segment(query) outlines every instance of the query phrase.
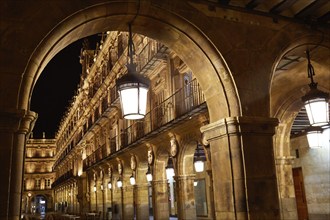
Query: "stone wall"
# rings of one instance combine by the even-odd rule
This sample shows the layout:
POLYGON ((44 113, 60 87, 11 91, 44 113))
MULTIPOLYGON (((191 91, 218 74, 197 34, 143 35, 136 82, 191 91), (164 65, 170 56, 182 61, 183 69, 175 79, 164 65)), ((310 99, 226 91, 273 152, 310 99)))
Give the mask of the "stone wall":
POLYGON ((322 148, 313 149, 309 148, 306 136, 302 136, 295 138, 291 139, 291 150, 292 155, 296 155, 298 158, 295 159, 293 165, 294 168, 301 167, 303 173, 306 198, 309 216, 309 220, 324 219, 330 219, 330 154, 329 137, 322 148), (298 152, 299 156, 295 153, 298 152))

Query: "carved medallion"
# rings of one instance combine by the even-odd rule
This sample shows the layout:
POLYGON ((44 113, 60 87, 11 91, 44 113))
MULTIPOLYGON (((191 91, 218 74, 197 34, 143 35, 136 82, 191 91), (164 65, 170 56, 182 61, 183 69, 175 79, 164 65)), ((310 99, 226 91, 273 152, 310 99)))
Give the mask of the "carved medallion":
POLYGON ((122 175, 123 169, 122 171, 122 166, 121 162, 118 162, 118 171, 119 175, 122 175))
POLYGON ((148 164, 151 165, 153 164, 154 157, 153 152, 150 148, 147 153, 148 159, 148 164))
POLYGON ((132 170, 135 170, 136 168, 136 160, 135 155, 131 155, 131 160, 130 165, 132 170))
POLYGON ((178 143, 174 135, 173 135, 170 140, 170 153, 172 157, 175 157, 177 155, 178 147, 178 143))

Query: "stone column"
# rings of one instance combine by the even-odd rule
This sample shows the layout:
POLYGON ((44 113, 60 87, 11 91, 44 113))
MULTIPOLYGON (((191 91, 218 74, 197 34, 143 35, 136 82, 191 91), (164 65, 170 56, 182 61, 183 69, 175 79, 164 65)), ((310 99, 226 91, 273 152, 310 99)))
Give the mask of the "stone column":
POLYGON ((135 197, 136 205, 136 219, 139 220, 149 219, 149 197, 148 190, 149 186, 146 184, 142 184, 144 185, 140 185, 136 186, 136 193, 135 197))
POLYGON ((169 219, 169 211, 168 190, 168 185, 167 180, 155 180, 153 181, 152 182, 152 191, 153 203, 154 219, 156 220, 169 219))
POLYGON ((131 185, 123 188, 123 219, 134 219, 134 202, 135 186, 131 186, 131 185))
POLYGON ((279 192, 281 211, 281 219, 290 220, 296 219, 298 218, 297 213, 296 200, 295 195, 293 178, 292 171, 292 165, 294 162, 295 157, 291 156, 282 156, 284 157, 280 157, 276 158, 276 164, 277 176, 279 192))
POLYGON ((249 117, 231 117, 212 123, 201 128, 204 138, 210 144, 212 167, 215 204, 215 211, 216 219, 279 219, 279 206, 273 147, 273 136, 279 120, 271 118, 249 117))
POLYGON ((91 211, 90 210, 90 197, 88 187, 88 179, 85 172, 83 175, 78 178, 77 185, 77 199, 79 207, 78 208, 79 212, 83 213, 91 211))
POLYGON ((184 220, 196 219, 196 207, 195 202, 194 187, 194 183, 195 175, 187 175, 183 176, 176 176, 174 177, 176 182, 176 189, 178 204, 178 218, 184 220))
MULTIPOLYGON (((112 197, 113 195, 112 202, 112 215, 114 220, 124 219, 123 218, 122 213, 123 213, 122 209, 123 197, 123 189, 121 188, 115 187, 113 185, 112 197)), ((114 182, 116 182, 115 180, 114 182)))
POLYGON ((31 214, 31 198, 32 200, 31 196, 28 196, 27 201, 27 208, 26 212, 27 214, 31 214))
POLYGON ((0 219, 19 219, 20 217, 21 196, 23 171, 25 154, 25 150, 26 136, 32 129, 38 114, 29 111, 21 110, 22 111, 2 112, 0 114, 0 168, 1 185, 0 190, 0 219))

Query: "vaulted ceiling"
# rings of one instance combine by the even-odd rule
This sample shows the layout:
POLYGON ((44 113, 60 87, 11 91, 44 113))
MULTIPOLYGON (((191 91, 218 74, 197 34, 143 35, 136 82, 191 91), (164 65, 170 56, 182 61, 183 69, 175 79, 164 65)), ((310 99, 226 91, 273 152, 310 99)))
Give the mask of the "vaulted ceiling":
POLYGON ((251 12, 265 14, 273 17, 274 19, 279 18, 287 18, 294 19, 301 22, 305 22, 311 24, 315 23, 329 25, 330 23, 330 0, 207 0, 210 2, 231 8, 242 10, 251 11, 251 12))
MULTIPOLYGON (((300 23, 305 23, 309 25, 319 25, 330 26, 330 0, 207 0, 210 4, 219 5, 229 8, 273 17, 273 18, 276 23, 276 19, 290 19, 300 23)), ((282 58, 276 68, 275 74, 280 74, 293 68, 298 64, 306 60, 306 54, 303 53, 306 48, 301 49, 297 51, 293 51, 282 58)), ((309 122, 305 108, 303 107, 296 117, 292 126, 291 133, 293 135, 299 135, 309 126, 309 122)), ((318 50, 313 50, 313 57, 317 56, 318 50)), ((306 73, 306 79, 307 77, 307 71, 306 73)))

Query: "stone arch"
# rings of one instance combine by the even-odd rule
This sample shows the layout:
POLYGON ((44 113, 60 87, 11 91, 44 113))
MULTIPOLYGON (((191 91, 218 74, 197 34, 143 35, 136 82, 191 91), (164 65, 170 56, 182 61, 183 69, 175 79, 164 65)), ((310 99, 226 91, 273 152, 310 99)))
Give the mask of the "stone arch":
POLYGON ((177 161, 178 171, 178 175, 190 175, 194 174, 194 164, 193 166, 194 160, 194 155, 196 148, 197 145, 199 141, 199 136, 196 136, 196 139, 191 139, 182 144, 182 147, 178 156, 177 161))
MULTIPOLYGON (((278 126, 273 140, 276 169, 278 192, 280 199, 280 207, 281 217, 285 219, 296 215, 296 209, 291 210, 286 207, 295 207, 295 197, 293 185, 292 170, 292 164, 295 157, 290 153, 290 142, 291 128, 295 118, 298 113, 303 106, 301 99, 309 89, 306 66, 306 61, 297 65, 294 70, 288 70, 288 72, 282 73, 275 76, 276 68, 280 61, 285 55, 290 53, 295 50, 315 49, 320 54, 329 54, 330 50, 330 38, 321 32, 310 34, 300 37, 296 39, 292 39, 279 55, 274 63, 272 81, 270 88, 270 98, 271 103, 270 108, 271 117, 278 118, 280 122, 278 126)), ((316 75, 316 81, 319 82, 318 88, 324 91, 330 92, 330 82, 327 73, 326 66, 330 66, 330 60, 328 57, 323 59, 321 55, 313 61, 313 56, 312 60, 316 75)))
MULTIPOLYGON (((308 35, 291 42, 287 48, 283 49, 283 53, 279 56, 274 64, 273 71, 273 77, 270 89, 271 103, 271 117, 275 117, 279 119, 280 123, 279 128, 275 135, 275 156, 284 156, 289 154, 284 148, 288 146, 291 128, 295 117, 303 106, 301 98, 309 89, 308 85, 309 81, 307 77, 306 66, 305 62, 301 62, 301 64, 295 68, 294 72, 283 73, 290 76, 280 76, 274 77, 275 70, 280 60, 287 54, 300 47, 304 48, 311 47, 315 49, 322 54, 326 54, 330 52, 330 38, 322 35, 308 35)), ((330 59, 326 55, 324 59, 320 58, 317 62, 313 64, 315 70, 319 89, 329 92, 330 88, 329 83, 329 79, 326 66, 330 65, 330 59)))
POLYGON ((155 156, 153 166, 153 178, 156 180, 166 180, 166 177, 165 168, 167 165, 167 161, 169 157, 169 151, 168 146, 158 146, 155 152, 154 151, 155 156))
MULTIPOLYGON (((194 25, 180 16, 160 8, 154 6, 147 2, 141 2, 140 11, 134 22, 133 31, 153 38, 163 43, 175 51, 194 73, 204 93, 209 110, 211 122, 216 121, 222 118, 241 114, 240 103, 234 82, 230 72, 220 53, 205 35, 194 25)), ((42 71, 49 61, 62 49, 74 41, 89 35, 109 30, 126 30, 127 23, 132 20, 137 10, 135 2, 109 2, 92 6, 77 12, 68 17, 51 30, 34 51, 26 67, 20 91, 18 104, 19 108, 28 109, 30 104, 33 88, 42 71)))

